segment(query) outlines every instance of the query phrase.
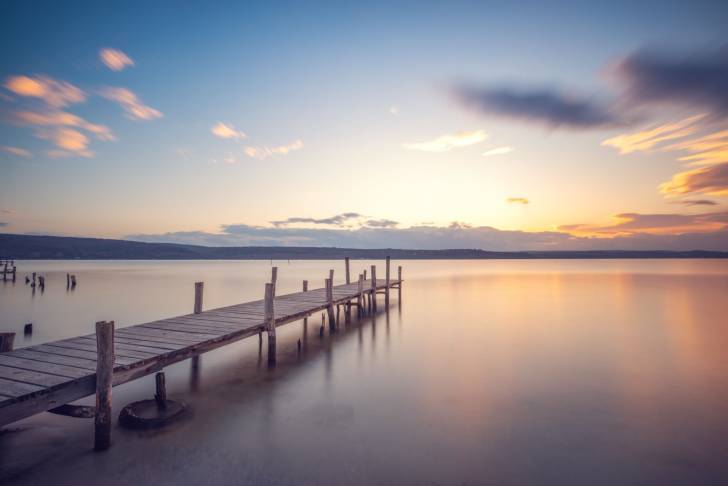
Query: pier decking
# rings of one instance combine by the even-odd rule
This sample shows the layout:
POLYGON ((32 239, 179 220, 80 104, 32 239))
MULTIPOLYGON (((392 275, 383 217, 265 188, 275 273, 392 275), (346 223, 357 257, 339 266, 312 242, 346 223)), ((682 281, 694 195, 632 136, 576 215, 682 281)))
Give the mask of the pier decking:
MULTIPOLYGON (((331 329, 336 325, 335 307, 343 304, 347 321, 353 306, 362 311, 367 297, 376 311, 376 293, 385 293, 388 302, 390 288, 401 288, 401 266, 397 279, 390 279, 388 270, 386 279, 365 279, 361 274, 356 282, 333 286, 327 278, 325 287, 308 290, 304 281, 304 291, 275 297, 275 269, 271 283, 266 284, 266 299, 202 311, 202 284, 196 284, 195 313, 114 329, 112 323, 97 323, 97 333, 37 345, 0 353, 0 426, 45 411, 54 409, 95 393, 97 397, 96 413, 98 430, 100 394, 98 375, 107 374, 111 386, 122 384, 162 370, 166 366, 187 359, 247 337, 268 333, 268 363, 275 363, 275 327, 306 318, 316 312, 327 310, 331 329), (106 358, 103 354, 103 344, 98 329, 100 324, 109 324, 111 334, 109 342, 112 353, 106 358), (108 372, 103 371, 103 360, 113 364, 108 372)), ((110 416, 110 398, 106 407, 110 416)), ((349 276, 347 260, 347 282, 349 276)))

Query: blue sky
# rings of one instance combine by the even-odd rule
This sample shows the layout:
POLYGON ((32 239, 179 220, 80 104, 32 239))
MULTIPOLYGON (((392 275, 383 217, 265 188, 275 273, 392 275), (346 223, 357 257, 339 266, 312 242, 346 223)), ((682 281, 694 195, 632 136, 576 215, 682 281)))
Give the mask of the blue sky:
POLYGON ((443 234, 436 246, 472 246, 494 248, 681 246, 728 249, 725 156, 698 168, 681 159, 701 137, 719 136, 727 128, 721 88, 725 84, 728 8, 723 2, 570 2, 558 4, 539 2, 424 2, 347 4, 288 2, 243 3, 145 2, 5 2, 0 8, 0 148, 3 188, 0 200, 2 231, 112 237, 219 244, 330 244, 430 246, 433 231, 443 234), (62 101, 22 93, 24 85, 39 80, 54 89, 66 82, 83 93, 82 100, 62 101), (604 142, 622 135, 646 134, 659 127, 674 135, 644 148, 604 142), (102 48, 121 53, 133 63, 114 71, 102 61, 102 48), (308 221, 275 226, 270 222, 298 218, 320 220, 347 213, 357 213, 334 224, 308 221), (59 111, 83 119, 87 128, 46 120, 59 111), (654 101, 644 92, 667 67, 673 70, 657 78, 654 101), (44 125, 28 121, 27 113, 45 114, 44 125), (668 130, 682 120, 690 120, 679 134, 668 130), (228 128, 226 139, 211 132, 221 124, 228 128), (127 111, 139 107, 149 111, 140 119, 127 111), (60 134, 77 137, 69 129, 87 140, 63 141, 60 134), (396 224, 372 227, 366 222, 386 220, 396 224), (112 135, 100 140, 97 125, 112 135), (592 114, 602 121, 584 123, 592 114))

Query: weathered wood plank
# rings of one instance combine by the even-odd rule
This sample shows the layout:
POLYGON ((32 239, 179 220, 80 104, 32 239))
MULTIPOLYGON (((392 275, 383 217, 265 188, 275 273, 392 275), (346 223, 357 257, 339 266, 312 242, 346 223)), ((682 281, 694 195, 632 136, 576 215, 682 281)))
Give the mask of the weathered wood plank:
POLYGON ((51 354, 46 352, 42 352, 31 348, 22 348, 13 352, 11 356, 16 356, 28 359, 32 359, 38 361, 50 363, 54 363, 77 367, 88 370, 95 371, 96 367, 95 360, 51 354))
POLYGON ((10 367, 33 371, 70 378, 79 378, 87 375, 90 371, 83 369, 54 363, 50 363, 30 360, 20 357, 3 355, 0 355, 0 366, 10 367))
POLYGON ((2 395, 10 397, 17 397, 45 389, 42 386, 19 382, 6 379, 0 378, 0 390, 2 390, 2 395))

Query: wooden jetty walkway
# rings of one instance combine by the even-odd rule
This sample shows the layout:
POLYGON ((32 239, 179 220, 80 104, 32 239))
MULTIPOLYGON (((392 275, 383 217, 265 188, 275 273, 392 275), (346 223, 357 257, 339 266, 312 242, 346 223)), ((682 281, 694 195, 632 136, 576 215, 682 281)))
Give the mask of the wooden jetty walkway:
MULTIPOLYGON (((199 355, 247 337, 267 334, 269 365, 275 365, 275 343, 276 327, 309 317, 315 312, 326 311, 330 329, 335 330, 339 311, 343 306, 345 322, 349 322, 354 306, 359 314, 371 310, 376 311, 376 296, 383 292, 388 307, 390 289, 397 288, 401 294, 401 266, 396 278, 390 278, 390 259, 386 260, 385 279, 376 278, 376 267, 372 264, 370 277, 366 278, 366 271, 353 283, 350 278, 348 257, 345 261, 345 284, 333 285, 333 269, 329 274, 324 287, 308 290, 308 281, 303 281, 303 292, 275 296, 277 268, 273 267, 271 282, 265 285, 264 299, 210 310, 202 311, 203 283, 195 283, 194 313, 116 329, 113 322, 98 322, 93 334, 12 350, 12 333, 0 333, 0 366, 0 426, 46 411, 78 417, 95 417, 95 448, 100 451, 109 447, 111 428, 111 387, 155 373, 159 375, 165 366, 190 358, 196 360, 199 355), (72 401, 96 394, 96 407, 68 406, 72 401)), ((157 393, 164 397, 164 381, 163 376, 157 382, 157 393)))

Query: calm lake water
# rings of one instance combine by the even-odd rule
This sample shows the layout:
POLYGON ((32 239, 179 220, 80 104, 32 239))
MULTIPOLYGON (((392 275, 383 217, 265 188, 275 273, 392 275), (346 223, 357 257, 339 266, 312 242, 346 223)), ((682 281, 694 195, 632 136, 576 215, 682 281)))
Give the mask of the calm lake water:
MULTIPOLYGON (((202 355, 200 384, 191 385, 189 360, 167 368, 168 395, 190 404, 192 417, 155 433, 129 431, 114 425, 110 451, 93 453, 93 420, 68 418, 45 413, 7 426, 0 435, 0 478, 3 484, 118 484, 122 485, 239 484, 475 484, 605 484, 728 484, 728 260, 482 261, 404 261, 404 286, 400 300, 394 291, 389 312, 381 311, 319 338, 320 316, 311 318, 302 354, 296 350, 304 329, 300 321, 278 329, 278 368, 268 371, 256 337, 202 355)), ((231 261, 196 262, 20 261, 17 283, 0 283, 0 329, 17 331, 16 348, 92 332, 95 320, 113 320, 121 326, 192 312, 194 281, 205 281, 205 309, 262 298, 271 262, 231 261), (46 292, 32 292, 22 279, 33 270, 47 276, 46 292), (73 291, 66 291, 65 272, 76 273, 80 285, 73 291), (22 325, 33 321, 33 338, 23 338, 22 325)), ((329 268, 335 268, 337 284, 343 281, 342 261, 279 262, 278 294, 298 291, 306 278, 312 288, 322 287, 329 268)), ((152 376, 113 389, 114 412, 132 401, 153 397, 152 376)), ((374 262, 383 277, 383 262, 352 261, 354 276, 374 262)))

